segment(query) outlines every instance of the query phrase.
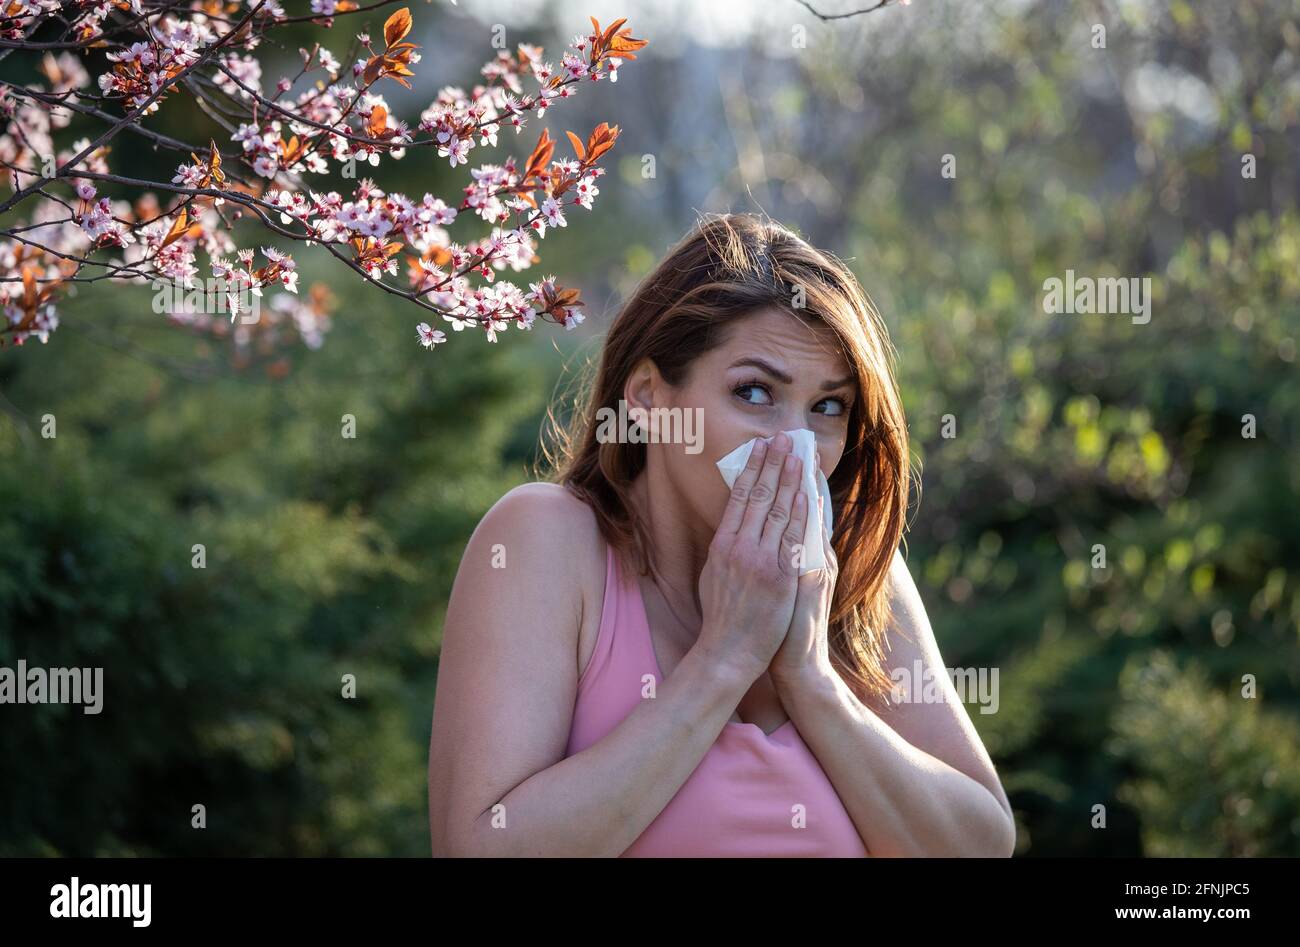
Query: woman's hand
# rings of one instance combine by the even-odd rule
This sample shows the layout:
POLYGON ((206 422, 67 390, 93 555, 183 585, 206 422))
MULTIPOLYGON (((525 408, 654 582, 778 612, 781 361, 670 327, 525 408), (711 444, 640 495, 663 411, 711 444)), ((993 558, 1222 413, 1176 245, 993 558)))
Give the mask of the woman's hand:
POLYGON ((703 623, 696 646, 751 682, 764 672, 787 633, 795 608, 798 574, 795 564, 796 546, 802 541, 806 523, 806 500, 800 513, 794 512, 796 494, 801 494, 801 461, 790 453, 792 440, 782 432, 769 446, 761 440, 755 444, 747 465, 733 485, 729 502, 713 539, 699 582, 703 623))
MULTIPOLYGON (((838 570, 838 563, 827 533, 822 531, 826 567, 798 577, 798 588, 789 629, 769 668, 771 678, 778 691, 796 687, 805 682, 834 674, 829 656, 828 627, 838 570)), ((818 495, 818 516, 822 516, 821 499, 818 495)))

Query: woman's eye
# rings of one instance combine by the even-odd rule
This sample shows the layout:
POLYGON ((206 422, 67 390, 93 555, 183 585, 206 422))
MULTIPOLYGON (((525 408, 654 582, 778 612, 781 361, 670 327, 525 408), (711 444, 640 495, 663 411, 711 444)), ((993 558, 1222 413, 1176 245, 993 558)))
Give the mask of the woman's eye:
POLYGON ((763 386, 754 384, 747 384, 734 389, 734 393, 747 403, 759 405, 772 404, 770 395, 763 386), (761 400, 754 400, 750 394, 752 392, 758 392, 761 400))
MULTIPOLYGON (((836 398, 830 398, 819 402, 819 405, 825 405, 833 409, 820 412, 831 416, 841 415, 847 411, 847 406, 843 400, 836 398)), ((814 410, 817 410, 815 406, 814 410)))

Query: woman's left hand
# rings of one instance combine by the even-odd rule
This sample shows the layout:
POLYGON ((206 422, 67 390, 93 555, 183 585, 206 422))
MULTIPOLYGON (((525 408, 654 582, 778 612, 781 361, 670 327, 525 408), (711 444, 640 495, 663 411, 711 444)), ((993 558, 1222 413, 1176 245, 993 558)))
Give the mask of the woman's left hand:
MULTIPOLYGON (((828 629, 830 612, 838 573, 838 563, 828 536, 823 529, 823 544, 826 566, 799 577, 793 616, 785 638, 769 665, 770 678, 779 690, 825 676, 835 676, 829 658, 828 629)), ((821 497, 819 493, 817 515, 822 518, 821 497)))

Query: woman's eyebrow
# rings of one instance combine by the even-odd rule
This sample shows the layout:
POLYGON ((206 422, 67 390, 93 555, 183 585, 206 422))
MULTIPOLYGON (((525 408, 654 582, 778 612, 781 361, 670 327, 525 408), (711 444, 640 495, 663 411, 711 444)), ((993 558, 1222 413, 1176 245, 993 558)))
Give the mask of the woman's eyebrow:
MULTIPOLYGON (((758 368, 784 384, 793 384, 793 378, 763 359, 755 357, 744 357, 733 363, 730 367, 733 368, 747 366, 758 368)), ((850 375, 841 379, 822 382, 821 390, 833 390, 848 385, 855 380, 854 376, 850 375)))
POLYGON ((755 357, 744 357, 733 363, 730 367, 752 366, 765 372, 784 384, 793 384, 793 378, 763 359, 755 357))

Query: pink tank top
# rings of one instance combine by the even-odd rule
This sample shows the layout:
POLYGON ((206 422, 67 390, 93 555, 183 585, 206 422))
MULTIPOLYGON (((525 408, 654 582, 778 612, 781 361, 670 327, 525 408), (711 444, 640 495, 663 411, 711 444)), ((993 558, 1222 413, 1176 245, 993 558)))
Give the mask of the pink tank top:
MULTIPOLYGON (((839 796, 791 720, 768 735, 756 724, 729 721, 686 782, 621 857, 864 857, 868 854, 839 796)), ((635 576, 624 576, 612 548, 607 545, 607 579, 596 647, 580 678, 565 758, 598 742, 619 724, 641 700, 643 675, 652 675, 657 687, 664 682, 654 652, 643 599, 635 576)))

